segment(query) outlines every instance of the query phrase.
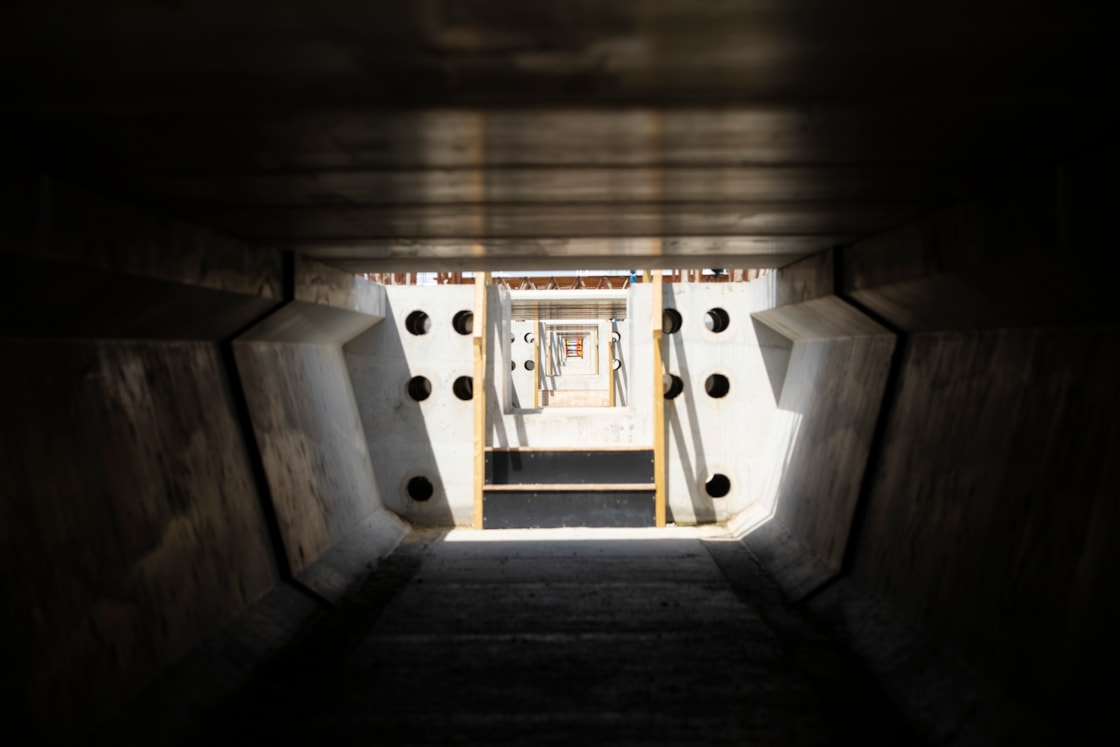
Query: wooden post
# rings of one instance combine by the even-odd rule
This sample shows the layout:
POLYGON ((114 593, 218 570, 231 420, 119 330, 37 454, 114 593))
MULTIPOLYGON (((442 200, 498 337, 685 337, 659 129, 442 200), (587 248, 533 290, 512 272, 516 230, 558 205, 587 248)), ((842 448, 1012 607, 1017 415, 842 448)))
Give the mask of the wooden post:
POLYGON ((487 298, 488 272, 476 272, 475 280, 474 316, 472 334, 474 349, 474 370, 473 389, 474 411, 474 494, 473 528, 483 529, 483 491, 485 467, 486 431, 487 355, 486 357, 487 298))
POLYGON ((658 269, 653 275, 651 314, 653 345, 653 375, 654 379, 653 402, 655 505, 655 521, 657 527, 664 527, 666 523, 665 450, 665 406, 663 392, 663 363, 661 345, 663 330, 662 322, 663 306, 662 300, 663 286, 662 272, 658 269))

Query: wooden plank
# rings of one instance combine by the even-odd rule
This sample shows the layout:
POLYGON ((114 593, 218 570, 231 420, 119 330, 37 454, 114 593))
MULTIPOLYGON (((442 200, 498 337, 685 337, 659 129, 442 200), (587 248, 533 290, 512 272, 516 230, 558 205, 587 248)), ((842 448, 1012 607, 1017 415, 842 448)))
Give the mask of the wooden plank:
POLYGON ((483 490, 485 470, 486 426, 486 334, 487 320, 486 316, 488 272, 478 272, 475 277, 474 322, 472 333, 474 352, 474 474, 473 528, 483 529, 483 490))
POLYGON ((486 452, 560 452, 564 451, 599 452, 609 451, 628 452, 647 452, 651 449, 624 445, 611 445, 605 446, 582 445, 578 446, 491 446, 486 448, 486 452))
POLYGON ((592 483, 588 484, 576 483, 534 483, 530 484, 501 484, 484 486, 484 492, 553 492, 560 491, 573 492, 588 491, 592 492, 605 491, 653 491, 656 487, 654 483, 592 483))
POLYGON ((653 402, 654 444, 655 512, 655 526, 664 527, 666 523, 665 464, 665 440, 663 382, 663 364, 661 347, 662 335, 662 306, 663 276, 660 270, 653 274, 651 314, 653 345, 653 369, 654 385, 652 395, 653 402))

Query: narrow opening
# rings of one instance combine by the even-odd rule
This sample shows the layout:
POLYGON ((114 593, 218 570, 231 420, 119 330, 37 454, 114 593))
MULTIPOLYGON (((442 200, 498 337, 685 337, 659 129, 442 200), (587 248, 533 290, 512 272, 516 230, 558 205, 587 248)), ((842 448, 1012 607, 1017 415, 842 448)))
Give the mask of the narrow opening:
POLYGON ((415 376, 409 380, 407 387, 408 394, 414 401, 422 401, 426 399, 430 396, 432 389, 431 383, 426 377, 420 376, 415 376))
POLYGON ((725 475, 721 473, 716 473, 708 479, 705 485, 705 490, 710 497, 717 498, 725 497, 730 492, 731 484, 729 478, 725 475))
POLYGON ((453 382, 453 393, 461 400, 471 400, 473 397, 473 377, 469 376, 460 376, 453 382))
POLYGON ((682 323, 682 318, 680 313, 674 308, 664 308, 662 318, 662 329, 665 334, 673 334, 680 330, 682 323))
POLYGON ((406 318, 405 325, 407 330, 414 335, 424 335, 430 330, 431 324, 431 320, 427 313, 417 310, 410 313, 406 318))
POLYGON ((706 312, 704 321, 706 328, 715 333, 720 333, 724 331, 728 328, 730 321, 727 311, 719 307, 715 307, 706 312))
POLYGON ((408 497, 415 501, 420 502, 426 501, 430 499, 435 491, 432 482, 427 478, 423 476, 415 476, 408 481, 407 486, 407 491, 408 497))
POLYGON ((721 374, 712 374, 705 380, 705 390, 708 395, 714 398, 721 398, 727 395, 729 391, 730 385, 728 378, 721 374))
POLYGON ((531 360, 527 360, 524 364, 525 370, 529 371, 533 371, 535 368, 535 362, 531 360))
POLYGON ((684 388, 683 381, 680 377, 674 374, 669 374, 663 378, 663 394, 665 399, 674 399, 682 393, 684 388))
POLYGON ((454 330, 462 335, 467 335, 472 333, 474 316, 472 311, 468 310, 461 310, 455 314, 452 321, 454 330))

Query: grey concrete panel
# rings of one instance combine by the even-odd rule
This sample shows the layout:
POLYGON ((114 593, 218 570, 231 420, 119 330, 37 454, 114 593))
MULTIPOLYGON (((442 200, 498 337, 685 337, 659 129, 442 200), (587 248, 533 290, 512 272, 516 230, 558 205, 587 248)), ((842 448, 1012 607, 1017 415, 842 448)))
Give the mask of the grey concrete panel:
POLYGON ((379 322, 382 317, 311 303, 293 301, 283 306, 237 337, 240 342, 264 342, 282 344, 302 344, 320 346, 338 346, 355 337, 379 322))
POLYGON ((322 613, 324 604, 303 590, 282 582, 189 652, 138 697, 102 726, 87 725, 79 730, 90 734, 81 736, 90 741, 132 743, 155 734, 175 742, 169 735, 185 732, 252 682, 252 678, 277 659, 318 614, 322 613))
POLYGON ((794 343, 779 407, 796 421, 781 469, 774 505, 775 518, 825 563, 838 572, 843 559, 878 414, 896 341, 892 335, 794 343))
POLYGON ((1050 170, 871 238, 855 242, 841 251, 842 292, 897 327, 910 331, 1032 326, 1050 324, 1082 324, 1090 318, 1106 324, 1119 320, 1108 281, 1120 266, 1114 253, 1101 254, 1097 248, 1110 240, 1105 224, 1108 209, 1102 196, 1111 192, 1111 179, 1103 171, 1117 159, 1107 151, 1090 159, 1072 160, 1050 170), (1070 269, 1079 257, 1091 261, 1095 271, 1074 279, 1070 269))
POLYGON ((858 336, 890 335, 888 330, 837 296, 829 295, 765 311, 754 312, 753 316, 783 336, 793 340, 805 341, 858 336))
POLYGON ((321 597, 336 603, 352 592, 374 572, 380 559, 390 554, 407 534, 407 525, 395 514, 382 507, 378 507, 316 560, 302 569, 297 576, 298 580, 321 597))
POLYGON ((12 336, 71 337, 222 341, 280 304, 276 298, 241 294, 70 264, 14 256, 5 261, 5 272, 27 280, 15 284, 0 299, 0 333, 12 336))
POLYGON ((242 295, 278 299, 281 295, 280 258, 277 253, 259 249, 219 233, 97 194, 45 175, 28 172, 3 172, 0 176, 5 196, 13 198, 3 205, 0 252, 25 256, 242 295))
MULTIPOLYGON (((343 355, 338 345, 293 344, 236 340, 233 347, 239 371, 291 570, 298 574, 342 539, 382 505, 343 355)), ((387 512, 382 517, 396 526, 380 547, 381 554, 389 552, 406 529, 387 512)))
MULTIPOLYGON (((358 313, 373 317, 379 321, 384 318, 386 301, 384 288, 380 285, 297 254, 294 259, 294 300, 358 313)), ((340 340, 341 344, 347 342, 350 337, 340 340)))
POLYGON ((216 345, 201 343, 8 340, 0 350, 3 385, 0 403, 0 469, 5 487, 0 493, 0 551, 5 629, 13 644, 3 676, 6 691, 14 692, 17 724, 26 720, 43 736, 102 720, 151 682, 160 672, 269 589, 278 578, 244 442, 235 419, 222 360, 216 345))
POLYGON ((358 336, 345 347, 346 362, 379 490, 386 507, 410 521, 423 525, 442 526, 469 525, 473 515, 473 400, 460 400, 451 389, 458 376, 474 376, 472 336, 457 333, 453 327, 454 314, 474 307, 474 286, 455 286, 387 286, 386 320, 358 336), (420 476, 431 481, 434 492, 426 501, 411 498, 406 487, 410 479, 420 476), (418 375, 430 380, 431 394, 421 402, 411 398, 407 389, 409 380, 418 375), (418 311, 427 314, 430 325, 427 334, 410 334, 405 325, 410 314, 418 311))
POLYGON ((1072 726, 1091 716, 1114 672, 1117 653, 1114 633, 1120 617, 1113 589, 1119 585, 1114 548, 1120 430, 1116 426, 1118 360, 1116 327, 914 334, 907 343, 898 392, 874 475, 864 532, 855 554, 855 576, 873 593, 898 606, 931 635, 956 649, 971 663, 1031 707, 1044 709, 1072 726))

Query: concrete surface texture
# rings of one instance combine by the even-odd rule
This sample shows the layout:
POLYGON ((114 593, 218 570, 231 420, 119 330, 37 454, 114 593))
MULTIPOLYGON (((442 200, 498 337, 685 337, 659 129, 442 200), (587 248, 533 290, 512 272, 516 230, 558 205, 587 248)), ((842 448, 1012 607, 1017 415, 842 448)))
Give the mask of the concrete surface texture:
POLYGON ((4 393, 0 406, 4 489, 0 493, 4 631, 17 638, 4 673, 5 690, 16 697, 15 723, 34 724, 46 734, 117 711, 166 668, 278 582, 278 575, 254 485, 249 454, 234 417, 222 359, 214 344, 193 342, 9 340, 3 345, 4 393))
POLYGON ((780 601, 745 548, 723 533, 701 534, 694 530, 456 530, 445 535, 414 535, 361 591, 217 716, 187 736, 185 741, 322 740, 340 745, 376 741, 394 744, 623 744, 644 745, 727 744, 912 744, 915 738, 851 660, 818 629, 780 601))
POLYGON ((354 339, 344 347, 349 376, 352 383, 377 482, 385 506, 417 524, 440 526, 470 525, 473 511, 473 401, 458 398, 453 387, 459 376, 473 377, 474 363, 471 335, 458 332, 453 324, 457 313, 474 310, 473 286, 387 286, 386 320, 354 339), (415 477, 430 481, 432 493, 410 491, 409 484, 415 477))
MULTIPOLYGON (((860 733, 894 707, 922 741, 939 745, 1085 743, 1111 731, 1117 667, 1117 403, 1115 203, 1114 29, 1103 5, 1013 3, 650 0, 453 3, 85 3, 57 0, 2 9, 0 239, 6 289, 0 301, 0 569, 10 666, 0 671, 13 734, 84 739, 123 708, 258 699, 240 724, 265 724, 277 713, 337 731, 380 702, 402 706, 380 726, 417 725, 417 739, 498 735, 485 714, 527 729, 581 718, 624 743, 633 702, 650 741, 714 742, 737 733, 780 741, 906 741, 895 732, 860 733), (409 522, 448 527, 468 520, 473 403, 454 396, 454 379, 474 373, 470 338, 452 331, 453 314, 472 305, 473 288, 454 303, 420 289, 378 291, 345 271, 771 268, 728 313, 739 353, 758 354, 745 384, 724 355, 688 350, 690 392, 701 375, 693 361, 729 366, 730 408, 757 408, 726 426, 729 467, 758 499, 727 519, 734 540, 682 551, 619 539, 572 549, 566 541, 503 552, 423 543, 382 558, 409 522), (432 719, 426 689, 474 707, 467 721, 432 719), (254 674, 291 673, 290 691, 236 690, 254 674), (873 682, 864 691, 831 665, 851 654, 873 682), (518 716, 512 707, 541 693, 554 721, 518 716), (429 334, 411 336, 407 315, 431 303, 429 334), (786 637, 782 625, 805 616, 820 635, 786 637), (582 651, 570 667, 551 658, 550 640, 582 651), (541 666, 519 671, 520 627, 541 666), (292 573, 302 531, 317 558, 292 573), (838 672, 809 698, 803 685, 819 673, 838 672), (408 395, 413 376, 432 384, 422 402, 408 395), (411 477, 426 477, 431 490, 408 491, 411 477), (301 696, 328 709, 298 711, 301 696), (557 585, 545 596, 540 567, 557 585)), ((632 333, 628 406, 606 428, 612 443, 649 443, 639 405, 657 400, 650 339, 632 333)), ((489 423, 497 439, 558 445, 574 435, 541 419, 502 414, 489 423)), ((142 733, 123 724, 114 735, 162 742, 182 721, 149 707, 142 733)), ((675 493, 679 515, 724 516, 675 493)), ((639 283, 630 309, 649 318, 649 286, 639 283)), ((681 451, 695 470, 702 452, 681 451)))
POLYGON ((407 530, 397 517, 385 510, 380 497, 341 346, 384 318, 384 290, 360 279, 306 259, 298 259, 294 267, 292 300, 237 337, 233 344, 239 380, 243 390, 281 539, 288 572, 299 575, 373 513, 379 515, 382 532, 380 550, 366 543, 374 559, 390 552, 407 530))

